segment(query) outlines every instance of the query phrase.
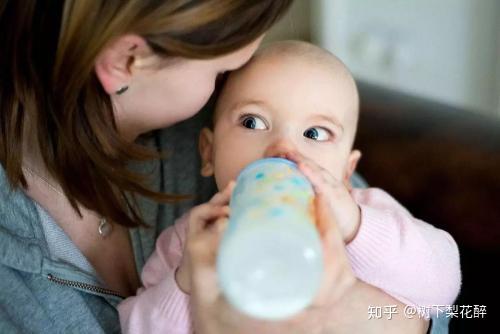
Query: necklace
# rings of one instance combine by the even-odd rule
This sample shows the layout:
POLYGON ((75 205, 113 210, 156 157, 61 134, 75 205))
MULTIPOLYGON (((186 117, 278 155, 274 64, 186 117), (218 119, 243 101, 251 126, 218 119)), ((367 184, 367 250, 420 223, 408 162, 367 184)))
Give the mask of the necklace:
MULTIPOLYGON (((42 176, 26 165, 23 164, 22 168, 29 174, 33 177, 37 178, 43 182, 47 187, 58 195, 65 198, 64 193, 54 185, 50 183, 48 179, 42 176)), ((113 229, 112 223, 108 222, 106 218, 97 216, 97 215, 89 211, 89 213, 95 217, 99 219, 98 233, 102 238, 106 238, 112 233, 113 229)))

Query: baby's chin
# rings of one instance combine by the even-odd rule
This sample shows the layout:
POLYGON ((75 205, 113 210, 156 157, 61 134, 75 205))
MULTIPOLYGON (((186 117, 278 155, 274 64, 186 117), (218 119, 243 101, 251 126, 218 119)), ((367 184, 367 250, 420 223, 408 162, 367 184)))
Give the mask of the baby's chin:
POLYGON ((215 181, 218 191, 221 191, 225 189, 231 181, 236 181, 240 173, 247 165, 258 159, 256 159, 247 163, 245 160, 241 161, 235 161, 230 167, 227 163, 225 167, 219 168, 215 168, 214 173, 214 177, 215 181))
POLYGON ((233 177, 235 178, 221 178, 215 177, 215 180, 218 191, 222 191, 227 187, 231 180, 236 180, 237 176, 237 175, 233 177))

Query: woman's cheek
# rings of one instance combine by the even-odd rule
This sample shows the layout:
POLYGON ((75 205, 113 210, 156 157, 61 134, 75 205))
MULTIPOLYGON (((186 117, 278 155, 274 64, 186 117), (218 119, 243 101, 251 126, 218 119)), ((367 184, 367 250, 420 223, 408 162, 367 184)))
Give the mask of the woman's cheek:
POLYGON ((203 82, 195 83, 194 82, 192 87, 185 90, 191 93, 188 98, 188 102, 190 105, 190 109, 193 115, 199 111, 207 102, 212 94, 214 90, 215 84, 215 76, 203 82))

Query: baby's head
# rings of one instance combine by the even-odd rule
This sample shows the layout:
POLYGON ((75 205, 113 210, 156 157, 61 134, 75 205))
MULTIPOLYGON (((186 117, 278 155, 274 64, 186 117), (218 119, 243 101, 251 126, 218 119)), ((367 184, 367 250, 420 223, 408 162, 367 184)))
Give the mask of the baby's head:
POLYGON ((314 161, 338 179, 348 183, 360 157, 360 152, 352 150, 358 118, 359 100, 356 85, 350 73, 340 60, 327 51, 305 42, 288 41, 274 43, 256 54, 249 63, 242 68, 230 74, 219 96, 213 118, 213 129, 204 128, 200 136, 200 150, 202 161, 202 176, 215 176, 218 188, 223 189, 231 179, 235 179, 241 170, 248 164, 260 158, 284 156, 287 152, 296 151, 314 161))

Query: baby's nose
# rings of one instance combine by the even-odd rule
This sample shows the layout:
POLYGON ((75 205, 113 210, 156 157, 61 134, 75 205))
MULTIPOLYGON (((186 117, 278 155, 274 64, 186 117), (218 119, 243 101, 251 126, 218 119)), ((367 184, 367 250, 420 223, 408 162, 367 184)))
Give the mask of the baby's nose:
POLYGON ((264 155, 266 158, 270 157, 274 157, 287 158, 290 153, 298 151, 297 150, 296 145, 291 141, 285 138, 279 138, 279 139, 273 142, 269 145, 265 151, 264 155))

